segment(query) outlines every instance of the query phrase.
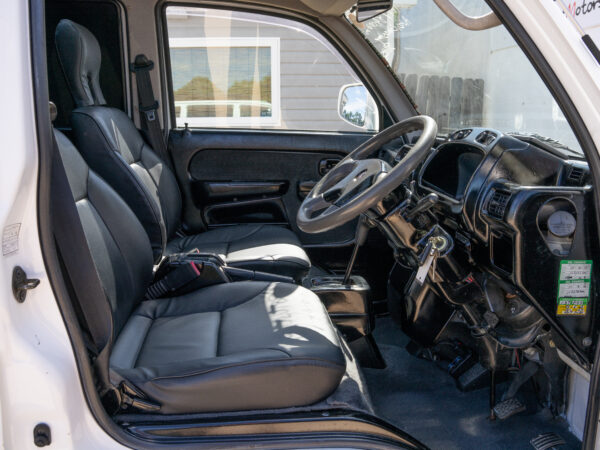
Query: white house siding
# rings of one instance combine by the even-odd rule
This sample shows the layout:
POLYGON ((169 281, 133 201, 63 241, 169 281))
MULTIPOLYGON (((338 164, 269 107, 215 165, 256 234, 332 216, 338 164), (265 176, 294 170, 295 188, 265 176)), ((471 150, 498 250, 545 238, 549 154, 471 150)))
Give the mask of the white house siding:
POLYGON ((354 75, 349 67, 323 43, 309 34, 300 25, 281 19, 269 18, 265 20, 274 20, 286 25, 282 26, 261 22, 236 20, 235 18, 256 19, 256 15, 215 11, 211 11, 209 16, 204 16, 202 9, 189 8, 187 16, 182 14, 182 10, 177 8, 177 15, 169 14, 169 38, 202 38, 231 37, 238 38, 275 37, 280 39, 280 87, 281 121, 279 126, 258 126, 262 128, 274 128, 296 130, 342 131, 361 131, 361 129, 351 125, 341 119, 338 114, 338 98, 340 89, 343 85, 358 82, 358 78, 354 75))

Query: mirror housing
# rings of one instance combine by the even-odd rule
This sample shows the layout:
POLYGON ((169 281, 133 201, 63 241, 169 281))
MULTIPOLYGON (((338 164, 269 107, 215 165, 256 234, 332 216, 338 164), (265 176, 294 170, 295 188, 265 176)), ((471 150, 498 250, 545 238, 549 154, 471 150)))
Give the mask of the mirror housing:
POLYGON ((358 0, 356 7, 356 18, 357 22, 362 22, 377 16, 386 12, 392 8, 393 4, 393 0, 358 0))
POLYGON ((379 118, 377 105, 367 89, 362 83, 355 83, 341 86, 338 99, 338 111, 340 118, 354 126, 370 131, 378 131, 379 127, 379 118))

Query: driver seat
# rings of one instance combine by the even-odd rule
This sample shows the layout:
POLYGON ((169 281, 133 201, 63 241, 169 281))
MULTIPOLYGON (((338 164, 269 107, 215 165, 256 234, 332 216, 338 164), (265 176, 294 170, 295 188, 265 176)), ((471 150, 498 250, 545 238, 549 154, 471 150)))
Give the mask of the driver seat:
POLYGON ((126 202, 139 219, 149 237, 153 250, 154 259, 158 260, 162 254, 186 253, 196 249, 201 253, 211 253, 217 255, 230 266, 288 276, 300 281, 310 268, 310 261, 297 236, 290 230, 279 226, 255 224, 228 226, 185 237, 177 237, 182 210, 182 201, 175 175, 156 153, 144 140, 130 118, 123 111, 107 106, 99 82, 101 55, 99 43, 89 29, 63 18, 56 28, 55 38, 58 55, 70 90, 77 107, 70 116, 76 144, 90 167, 112 186, 126 202))
POLYGON ((115 386, 126 386, 157 407, 161 414, 238 411, 305 406, 318 402, 336 390, 345 371, 346 362, 338 336, 320 299, 309 290, 293 284, 249 281, 218 284, 177 297, 143 301, 145 291, 152 280, 153 259, 150 243, 138 219, 112 188, 90 169, 71 142, 60 131, 55 131, 56 140, 86 239, 107 300, 106 315, 110 315, 110 381, 115 386))

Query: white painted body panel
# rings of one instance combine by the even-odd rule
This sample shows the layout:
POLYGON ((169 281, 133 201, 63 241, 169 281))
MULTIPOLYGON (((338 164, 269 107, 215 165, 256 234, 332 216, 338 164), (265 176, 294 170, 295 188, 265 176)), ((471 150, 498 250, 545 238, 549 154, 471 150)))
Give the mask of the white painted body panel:
POLYGON ((30 56, 28 2, 21 0, 8 0, 0 3, 0 53, 4 64, 0 72, 0 144, 2 159, 0 167, 0 229, 4 230, 9 224, 21 224, 18 236, 18 250, 0 257, 0 401, 2 446, 7 449, 36 448, 33 441, 33 430, 36 423, 44 422, 50 426, 52 435, 52 448, 115 448, 119 445, 99 427, 88 408, 81 386, 71 345, 57 304, 46 275, 38 237, 36 206, 37 174, 37 150, 30 56), (12 269, 17 265, 22 266, 28 276, 42 280, 39 287, 29 293, 24 303, 18 304, 12 295, 11 282, 12 269))

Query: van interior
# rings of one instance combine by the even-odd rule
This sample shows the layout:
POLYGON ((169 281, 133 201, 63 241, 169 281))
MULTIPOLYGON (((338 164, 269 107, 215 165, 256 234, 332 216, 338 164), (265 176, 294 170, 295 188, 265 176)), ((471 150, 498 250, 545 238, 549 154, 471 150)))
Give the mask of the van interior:
POLYGON ((53 138, 51 196, 54 243, 67 295, 59 299, 76 351, 93 376, 83 384, 95 415, 136 442, 170 445, 260 440, 267 436, 318 436, 319 431, 375 435, 381 442, 410 448, 575 448, 581 445, 599 310, 595 305, 598 235, 591 169, 581 148, 543 137, 532 120, 532 134, 492 126, 465 110, 482 110, 478 79, 462 79, 462 102, 453 103, 456 79, 429 78, 429 91, 420 91, 412 75, 391 75, 397 61, 384 62, 362 35, 379 26, 360 2, 267 1, 156 3, 133 0, 47 0, 45 6, 45 60, 53 138), (462 109, 463 119, 452 127, 452 107, 462 109), (430 106, 441 97, 450 99, 445 111, 430 106), (430 100, 421 108, 412 100, 421 94, 430 100), (343 44, 363 39, 362 47, 343 44), (332 95, 327 80, 337 80, 332 95))

